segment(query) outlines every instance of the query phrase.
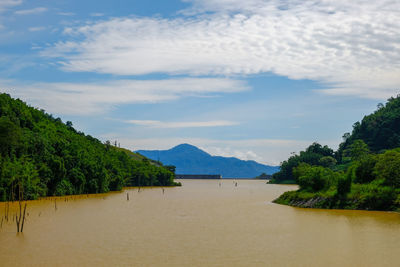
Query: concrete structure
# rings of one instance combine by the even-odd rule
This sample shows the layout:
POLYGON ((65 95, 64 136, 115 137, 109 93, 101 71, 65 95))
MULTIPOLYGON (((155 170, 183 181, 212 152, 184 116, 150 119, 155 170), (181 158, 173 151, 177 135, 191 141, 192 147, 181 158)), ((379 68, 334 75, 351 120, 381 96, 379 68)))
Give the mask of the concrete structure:
POLYGON ((176 179, 222 179, 222 175, 218 174, 216 175, 198 174, 194 175, 190 174, 176 174, 176 179))

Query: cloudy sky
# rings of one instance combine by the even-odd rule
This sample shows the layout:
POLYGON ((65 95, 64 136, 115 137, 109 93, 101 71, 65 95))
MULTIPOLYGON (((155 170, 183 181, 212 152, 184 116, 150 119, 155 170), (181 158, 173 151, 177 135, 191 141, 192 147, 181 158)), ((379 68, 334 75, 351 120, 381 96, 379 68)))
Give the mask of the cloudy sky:
POLYGON ((297 152, 315 141, 337 148, 343 133, 351 131, 353 123, 375 110, 377 104, 400 92, 400 0, 369 1, 359 0, 246 0, 118 0, 57 0, 0 0, 0 90, 64 119, 73 121, 75 128, 103 140, 116 140, 128 149, 166 149, 181 143, 189 143, 200 147, 212 154, 250 159, 269 164, 278 164, 293 152, 297 152))

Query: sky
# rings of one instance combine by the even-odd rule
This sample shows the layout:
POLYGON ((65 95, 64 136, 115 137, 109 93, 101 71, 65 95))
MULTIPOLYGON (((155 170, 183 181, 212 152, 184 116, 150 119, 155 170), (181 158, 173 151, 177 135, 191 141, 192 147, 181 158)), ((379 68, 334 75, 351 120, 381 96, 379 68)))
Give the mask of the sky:
POLYGON ((82 0, 0 0, 0 91, 7 93, 66 121, 72 121, 75 128, 102 140, 115 140, 127 149, 167 149, 182 143, 196 145, 213 155, 230 156, 276 165, 314 142, 318 142, 336 149, 344 133, 351 132, 353 123, 376 110, 377 105, 400 93, 400 0, 369 1, 319 0, 146 0, 82 0))

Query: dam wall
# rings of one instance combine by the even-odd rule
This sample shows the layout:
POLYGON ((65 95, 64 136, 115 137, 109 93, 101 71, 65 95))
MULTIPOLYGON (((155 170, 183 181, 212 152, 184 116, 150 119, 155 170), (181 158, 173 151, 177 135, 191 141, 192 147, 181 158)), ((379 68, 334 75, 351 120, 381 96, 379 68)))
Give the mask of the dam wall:
POLYGON ((218 175, 211 175, 195 174, 197 175, 189 174, 176 174, 176 179, 222 179, 222 175, 216 174, 218 175))

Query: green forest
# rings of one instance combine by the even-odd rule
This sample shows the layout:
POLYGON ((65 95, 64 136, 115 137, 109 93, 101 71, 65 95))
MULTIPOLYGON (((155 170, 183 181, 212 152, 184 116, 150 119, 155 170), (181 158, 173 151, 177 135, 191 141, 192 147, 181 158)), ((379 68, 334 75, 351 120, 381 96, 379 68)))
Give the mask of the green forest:
POLYGON ((276 203, 302 207, 380 210, 391 210, 400 211, 400 95, 395 98, 390 98, 385 105, 379 104, 374 113, 364 117, 361 122, 354 123, 352 133, 345 133, 337 151, 334 151, 328 147, 315 143, 311 144, 306 150, 292 156, 287 160, 281 163, 281 170, 274 174, 270 183, 299 184, 299 190, 285 193, 275 200, 276 203))
POLYGON ((6 201, 20 199, 34 199, 45 196, 55 196, 77 194, 100 193, 117 190, 121 190, 123 186, 164 186, 179 185, 174 182, 174 166, 164 166, 160 163, 152 161, 138 154, 125 149, 114 146, 108 141, 104 144, 97 139, 76 130, 70 121, 63 123, 61 119, 29 106, 21 100, 12 98, 6 94, 0 94, 0 201, 6 201))

